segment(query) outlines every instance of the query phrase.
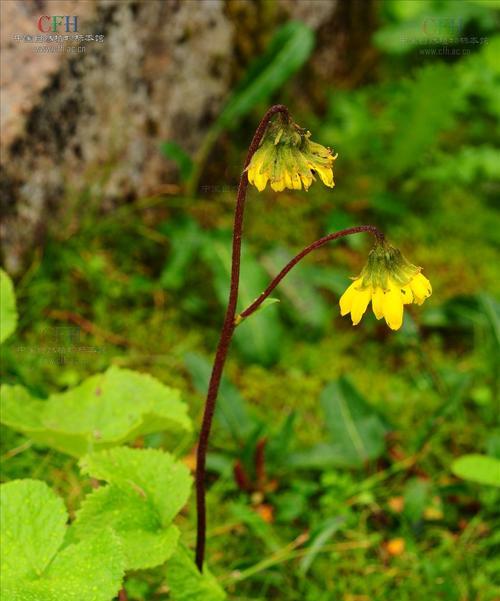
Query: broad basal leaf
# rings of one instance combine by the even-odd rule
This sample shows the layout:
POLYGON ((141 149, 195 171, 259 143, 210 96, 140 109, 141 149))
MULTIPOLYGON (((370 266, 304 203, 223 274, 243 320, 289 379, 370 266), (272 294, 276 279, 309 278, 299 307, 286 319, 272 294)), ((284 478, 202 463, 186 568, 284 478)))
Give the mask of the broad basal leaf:
POLYGON ((167 571, 166 578, 173 601, 225 601, 226 595, 214 577, 205 565, 201 575, 193 560, 193 553, 185 548, 183 545, 179 545, 174 554, 167 564, 167 571))
POLYGON ((367 460, 376 458, 383 452, 385 444, 385 435, 388 431, 387 425, 375 409, 371 407, 349 381, 341 377, 338 381, 332 382, 325 387, 320 400, 325 416, 325 422, 331 437, 333 447, 345 461, 353 466, 361 465, 367 460))
POLYGON ((107 525, 113 528, 121 540, 126 555, 126 569, 145 569, 162 564, 173 552, 177 544, 179 531, 172 521, 185 504, 189 496, 192 481, 188 468, 168 454, 154 449, 135 449, 121 447, 90 454, 81 460, 82 471, 109 483, 87 496, 72 527, 72 533, 77 539, 98 532, 107 525))
POLYGON ((80 456, 92 450, 117 445, 148 433, 165 430, 174 431, 190 431, 191 425, 186 406, 179 398, 179 391, 166 386, 151 376, 111 366, 105 373, 90 377, 78 386, 63 393, 51 395, 47 401, 35 399, 21 386, 3 386, 1 392, 1 422, 24 433, 34 440, 75 456, 80 456))
POLYGON ((77 544, 71 544, 61 549, 66 530, 67 514, 62 501, 45 483, 33 480, 17 480, 5 484, 0 488, 2 505, 1 533, 2 537, 1 553, 2 599, 9 601, 111 601, 120 589, 124 567, 124 559, 119 540, 109 528, 103 527, 98 535, 86 538, 77 544))
POLYGON ((0 269, 0 343, 3 343, 16 329, 18 317, 16 307, 16 302, 14 290, 12 282, 10 278, 4 270, 0 269))
POLYGON ((26 479, 13 481, 1 486, 1 535, 2 543, 0 547, 2 577, 8 580, 25 577, 32 578, 42 573, 48 565, 63 542, 66 529, 67 513, 63 502, 44 482, 26 479))

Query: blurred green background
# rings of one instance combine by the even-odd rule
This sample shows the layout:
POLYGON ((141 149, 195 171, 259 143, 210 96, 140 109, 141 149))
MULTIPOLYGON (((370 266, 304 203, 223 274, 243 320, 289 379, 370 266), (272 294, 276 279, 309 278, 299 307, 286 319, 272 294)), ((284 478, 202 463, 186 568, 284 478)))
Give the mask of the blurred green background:
MULTIPOLYGON (((423 306, 406 309, 403 329, 395 333, 368 313, 357 328, 339 316, 338 298, 365 262, 372 240, 362 235, 319 249, 296 268, 277 290, 281 302, 257 314, 239 328, 230 356, 211 443, 208 560, 233 600, 347 601, 394 600, 494 601, 500 599, 500 490, 480 482, 476 472, 458 478, 455 460, 466 454, 500 456, 498 365, 500 343, 498 233, 500 70, 499 3, 423 1, 381 1, 377 6, 377 27, 368 48, 350 58, 354 67, 370 55, 370 68, 348 73, 336 84, 315 80, 307 66, 315 46, 314 33, 299 21, 285 23, 272 32, 262 56, 249 66, 194 157, 174 142, 164 139, 157 150, 179 167, 175 193, 137 199, 104 215, 92 208, 90 187, 80 199, 86 207, 72 227, 53 232, 15 284, 21 322, 15 335, 3 346, 2 381, 22 384, 41 397, 70 386, 112 364, 147 372, 182 391, 196 424, 200 423, 204 391, 225 308, 229 280, 231 228, 236 187, 248 143, 261 116, 273 101, 288 105, 296 122, 338 153, 333 191, 316 184, 307 192, 259 193, 251 187, 248 197, 240 301, 246 307, 294 253, 325 233, 356 224, 376 224, 433 283, 433 295, 423 306)), ((2 479, 43 478, 64 496, 73 514, 89 484, 78 475, 76 460, 33 443, 2 426, 2 479)), ((130 599, 167 599, 160 571, 134 574, 127 586, 130 599)), ((195 514, 193 501, 181 524, 189 543, 194 543, 195 514)), ((177 450, 192 466, 195 435, 177 450)), ((151 435, 139 444, 161 446, 162 436, 151 435)))

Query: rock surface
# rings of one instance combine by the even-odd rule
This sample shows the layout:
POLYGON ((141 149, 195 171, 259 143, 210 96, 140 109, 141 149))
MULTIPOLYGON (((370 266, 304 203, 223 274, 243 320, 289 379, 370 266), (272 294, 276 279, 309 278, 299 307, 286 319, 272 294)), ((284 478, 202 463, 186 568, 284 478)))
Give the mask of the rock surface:
MULTIPOLYGON (((193 153, 224 101, 235 80, 235 64, 241 43, 241 15, 249 14, 271 32, 276 25, 291 17, 301 19, 316 29, 328 30, 329 23, 335 22, 337 0, 280 0, 264 18, 260 10, 269 10, 269 3, 244 0, 176 0, 137 2, 130 0, 24 0, 3 0, 0 4, 2 12, 1 113, 1 199, 2 221, 1 230, 3 262, 10 273, 20 273, 32 247, 41 242, 48 223, 59 223, 61 212, 71 212, 73 203, 105 210, 136 197, 157 193, 165 183, 176 181, 175 167, 158 153, 160 141, 177 140, 188 153, 193 153), (78 17, 78 34, 102 35, 103 41, 66 42, 63 52, 36 51, 39 46, 56 46, 55 42, 25 42, 23 36, 40 34, 36 26, 40 15, 69 15, 78 17), (68 45, 75 47, 71 53, 65 49, 68 45)), ((256 43, 252 53, 260 51, 256 43)))

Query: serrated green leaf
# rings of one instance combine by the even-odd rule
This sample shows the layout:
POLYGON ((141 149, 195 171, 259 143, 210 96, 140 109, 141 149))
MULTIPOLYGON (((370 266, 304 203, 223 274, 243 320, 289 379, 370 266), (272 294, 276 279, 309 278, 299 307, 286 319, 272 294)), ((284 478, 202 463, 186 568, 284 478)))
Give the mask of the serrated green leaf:
POLYGON ((79 539, 92 534, 98 534, 105 524, 113 528, 121 540, 125 556, 126 569, 145 569, 154 567, 163 563, 174 552, 179 536, 179 529, 173 525, 162 527, 154 506, 148 499, 137 492, 124 489, 114 485, 110 485, 99 488, 86 497, 72 527, 72 535, 79 539))
POLYGON ((179 531, 172 521, 185 504, 189 496, 192 480, 188 468, 167 453, 153 449, 135 449, 122 447, 90 454, 79 461, 83 472, 111 483, 96 490, 85 499, 72 527, 73 535, 78 538, 98 532, 106 525, 111 526, 121 540, 126 558, 126 569, 145 569, 160 565, 171 556, 177 544, 179 531))
POLYGON ((126 447, 119 447, 113 449, 95 452, 81 459, 80 463, 82 472, 115 485, 126 492, 132 490, 141 495, 146 496, 158 513, 162 525, 167 526, 185 504, 189 496, 192 480, 188 468, 182 463, 176 460, 168 453, 155 449, 134 449, 126 447))
POLYGON ((45 483, 33 480, 19 480, 6 483, 0 488, 2 501, 2 518, 1 522, 2 536, 2 598, 9 601, 110 601, 120 589, 124 571, 124 559, 119 540, 109 528, 103 527, 97 536, 88 537, 77 544, 71 544, 61 549, 66 529, 67 514, 63 503, 45 483))
POLYGON ((2 269, 0 269, 0 343, 3 343, 15 330, 17 325, 18 317, 16 306, 16 301, 13 284, 7 273, 2 269))
POLYGON ((176 551, 167 564, 166 580, 170 589, 170 593, 174 601, 225 601, 226 595, 215 578, 204 565, 203 574, 199 572, 192 558, 193 553, 187 550, 183 545, 179 545, 176 551))
POLYGON ((25 577, 34 578, 44 571, 63 542, 66 529, 67 513, 63 502, 44 482, 26 479, 13 481, 1 486, 2 517, 0 526, 2 543, 0 547, 2 577, 7 580, 25 577))
POLYGON ((14 429, 23 432, 33 440, 78 457, 94 449, 105 448, 123 443, 145 434, 165 430, 176 432, 180 430, 191 431, 191 425, 186 406, 179 398, 179 391, 166 386, 151 376, 112 366, 103 374, 92 376, 78 386, 63 393, 51 395, 47 401, 36 399, 20 386, 1 386, 1 422, 14 429))
POLYGON ((478 454, 464 455, 453 462, 451 468, 453 473, 460 478, 485 485, 500 487, 500 460, 494 457, 478 454))

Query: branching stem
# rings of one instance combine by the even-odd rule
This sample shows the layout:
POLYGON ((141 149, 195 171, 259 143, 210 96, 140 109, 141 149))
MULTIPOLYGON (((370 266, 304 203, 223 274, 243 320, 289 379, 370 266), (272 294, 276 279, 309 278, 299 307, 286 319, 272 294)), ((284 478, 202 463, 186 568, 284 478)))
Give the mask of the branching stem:
POLYGON ((375 226, 369 225, 364 225, 347 228, 338 232, 329 234, 317 240, 305 248, 292 259, 289 262, 270 283, 264 292, 243 311, 237 316, 238 323, 252 314, 259 308, 263 301, 267 298, 294 266, 295 266, 307 255, 314 250, 331 241, 350 235, 358 233, 367 232, 372 233, 378 240, 383 241, 384 235, 375 226))
MULTIPOLYGON (((206 543, 206 504, 205 493, 206 459, 208 444, 215 407, 222 374, 230 345, 236 326, 236 312, 239 286, 243 222, 248 180, 246 170, 264 135, 270 120, 274 115, 280 113, 284 119, 289 119, 289 110, 283 105, 274 105, 266 112, 255 133, 248 151, 238 189, 234 218, 230 291, 226 312, 215 356, 207 393, 197 452, 196 478, 197 520, 196 565, 202 573, 206 543)), ((370 225, 349 228, 326 236, 314 242, 294 257, 272 281, 264 292, 246 309, 239 316, 238 322, 249 316, 255 311, 293 267, 310 252, 328 242, 344 236, 361 232, 371 232, 381 241, 384 235, 376 228, 370 225)))
POLYGON ((234 322, 238 296, 244 211, 248 181, 246 169, 253 155, 257 150, 264 135, 270 120, 275 114, 281 113, 287 118, 289 114, 288 109, 283 105, 275 105, 268 110, 259 124, 249 148, 240 180, 238 191, 234 218, 230 291, 226 313, 215 357, 209 384, 197 451, 196 478, 197 512, 197 528, 196 563, 201 573, 203 566, 206 538, 206 514, 205 491, 206 458, 208 443, 218 391, 223 370, 232 337, 235 327, 234 322))

